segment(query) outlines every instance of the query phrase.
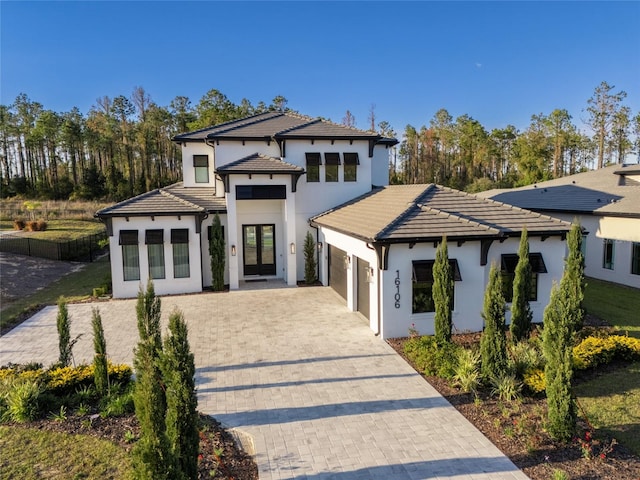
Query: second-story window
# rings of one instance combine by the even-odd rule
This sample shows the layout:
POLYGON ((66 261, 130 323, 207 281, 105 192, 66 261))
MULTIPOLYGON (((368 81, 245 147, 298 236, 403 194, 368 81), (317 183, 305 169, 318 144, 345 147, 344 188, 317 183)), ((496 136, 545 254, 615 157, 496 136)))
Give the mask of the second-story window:
POLYGON ((193 155, 193 163, 195 174, 195 183, 209 183, 209 162, 208 155, 193 155))
POLYGON ((359 164, 359 160, 358 153, 344 153, 344 182, 357 182, 357 167, 359 164))
POLYGON ((311 152, 309 153, 305 153, 306 159, 306 176, 307 182, 320 182, 320 166, 321 162, 320 153, 315 153, 311 152))
POLYGON ((339 182, 338 173, 340 162, 340 158, 339 153, 325 153, 325 182, 339 182))

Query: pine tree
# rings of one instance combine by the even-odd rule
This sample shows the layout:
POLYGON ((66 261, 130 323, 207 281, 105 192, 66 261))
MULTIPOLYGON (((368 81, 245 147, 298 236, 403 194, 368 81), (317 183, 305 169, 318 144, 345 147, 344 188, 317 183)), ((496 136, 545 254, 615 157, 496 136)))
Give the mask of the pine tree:
POLYGON ((494 379, 499 377, 506 371, 507 363, 506 338, 505 331, 505 300, 502 291, 502 287, 500 273, 494 262, 491 267, 489 277, 489 281, 485 292, 484 305, 482 316, 484 320, 485 327, 481 337, 481 370, 482 374, 485 379, 494 379))
POLYGON ((210 262, 212 274, 212 287, 214 291, 220 291, 224 290, 224 281, 225 261, 226 257, 225 250, 225 241, 219 216, 216 212, 211 229, 211 237, 209 243, 210 262))
POLYGON ((315 256, 316 254, 316 248, 315 243, 312 236, 310 232, 307 232, 305 239, 304 247, 305 267, 305 283, 309 284, 313 284, 316 280, 316 269, 317 265, 315 256))
POLYGON ((531 327, 532 314, 529 302, 531 295, 532 284, 531 280, 532 274, 532 268, 529 261, 529 245, 526 227, 522 232, 518 254, 519 259, 515 269, 515 274, 513 284, 513 296, 511 310, 511 321, 510 328, 512 339, 515 342, 525 339, 528 335, 531 327))
POLYGON ((564 286, 567 292, 569 304, 567 314, 569 317, 569 323, 573 332, 577 331, 582 328, 585 312, 582 304, 584 297, 584 258, 581 247, 582 241, 582 230, 580 224, 576 221, 573 225, 567 237, 568 256, 565 261, 565 270, 561 282, 564 286))
POLYGON ((435 338, 438 345, 443 345, 451 341, 452 322, 452 314, 454 287, 454 282, 448 257, 448 250, 446 237, 443 237, 442 241, 437 250, 435 260, 433 267, 433 279, 432 294, 435 310, 435 338))
POLYGON ((175 309, 171 314, 169 320, 169 334, 164 341, 164 351, 162 357, 162 372, 166 385, 166 397, 167 407, 165 424, 167 436, 173 456, 176 460, 178 469, 187 479, 197 479, 197 460, 199 448, 199 438, 197 404, 195 385, 195 368, 194 357, 191 352, 187 336, 188 332, 187 326, 182 313, 175 309))
POLYGON ((71 362, 72 347, 70 337, 70 321, 66 302, 65 298, 61 296, 58 301, 57 329, 59 340, 59 362, 61 366, 69 366, 71 362))
POLYGON ((106 342, 100 313, 98 308, 92 308, 92 324, 94 339, 94 352, 95 352, 93 364, 94 368, 94 382, 97 391, 100 396, 105 396, 108 392, 109 385, 108 378, 108 366, 106 348, 106 342))
POLYGON ((554 285, 549 303, 544 312, 543 351, 546 363, 545 368, 546 391, 548 410, 548 419, 547 430, 552 437, 558 440, 565 441, 569 440, 575 432, 577 415, 575 402, 571 396, 572 358, 571 294, 566 283, 561 282, 560 286, 554 285))

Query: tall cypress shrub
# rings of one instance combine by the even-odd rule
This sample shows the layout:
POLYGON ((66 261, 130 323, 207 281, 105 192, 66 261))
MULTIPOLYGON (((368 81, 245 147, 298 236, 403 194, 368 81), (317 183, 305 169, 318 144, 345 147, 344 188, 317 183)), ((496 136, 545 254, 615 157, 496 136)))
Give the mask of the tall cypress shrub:
POLYGON ((564 285, 569 303, 567 314, 569 315, 570 328, 575 332, 582 328, 584 319, 585 312, 583 307, 584 293, 584 257, 582 253, 582 230, 579 223, 575 221, 567 237, 568 254, 565 263, 565 270, 561 281, 564 285))
POLYGON ((58 300, 57 329, 59 341, 59 364, 63 366, 69 366, 71 362, 72 348, 70 336, 70 322, 66 300, 62 295, 58 300))
POLYGON ((305 284, 313 284, 316 280, 316 269, 317 265, 316 258, 316 245, 310 232, 307 232, 305 239, 304 247, 305 269, 305 284))
POLYGON ((109 385, 108 378, 108 368, 106 346, 106 342, 100 312, 98 308, 92 308, 92 322, 94 350, 94 359, 93 363, 94 369, 94 383, 97 391, 100 396, 105 396, 108 392, 109 385))
POLYGON ((532 269, 529 259, 529 247, 527 231, 526 228, 522 230, 518 255, 519 259, 515 269, 515 275, 513 283, 513 296, 511 308, 511 319, 510 330, 513 342, 516 342, 526 338, 531 328, 532 317, 532 313, 529 302, 531 296, 532 282, 532 269))
POLYGON ((211 237, 209 243, 210 262, 212 274, 212 287, 214 291, 220 291, 224 290, 224 276, 226 255, 224 235, 219 216, 216 212, 211 229, 211 237))
POLYGON ((166 398, 167 408, 165 421, 167 438, 178 470, 188 479, 197 479, 198 472, 197 461, 199 449, 199 439, 196 390, 195 385, 195 364, 188 340, 188 329, 182 313, 175 309, 171 314, 169 320, 169 333, 164 342, 164 348, 162 358, 162 372, 166 387, 166 398))
POLYGON ((505 300, 502 291, 502 287, 500 273, 494 262, 490 268, 489 281, 485 293, 484 304, 482 316, 484 320, 485 327, 481 337, 481 370, 482 374, 485 379, 494 379, 499 377, 506 372, 507 364, 507 358, 505 324, 505 300))
POLYGON ((454 292, 454 281, 449 262, 446 236, 442 240, 437 249, 433 269, 433 279, 432 294, 435 310, 435 339, 439 346, 451 342, 452 320, 453 296, 454 292))
POLYGON ((545 373, 548 414, 547 430, 554 439, 565 441, 571 439, 576 429, 576 405, 571 394, 572 366, 572 319, 570 310, 572 306, 571 292, 567 282, 561 282, 560 286, 555 285, 552 289, 550 301, 544 312, 543 345, 543 352, 545 359, 545 373))

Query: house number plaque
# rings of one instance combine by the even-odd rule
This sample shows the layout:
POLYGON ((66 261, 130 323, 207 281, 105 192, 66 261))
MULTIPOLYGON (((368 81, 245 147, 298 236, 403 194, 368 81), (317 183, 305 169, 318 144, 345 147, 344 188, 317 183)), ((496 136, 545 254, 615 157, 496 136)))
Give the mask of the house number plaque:
POLYGON ((400 308, 400 297, 401 299, 400 292, 400 279, 399 270, 396 270, 396 277, 394 281, 396 286, 396 292, 394 296, 395 302, 395 308, 398 309, 400 308))

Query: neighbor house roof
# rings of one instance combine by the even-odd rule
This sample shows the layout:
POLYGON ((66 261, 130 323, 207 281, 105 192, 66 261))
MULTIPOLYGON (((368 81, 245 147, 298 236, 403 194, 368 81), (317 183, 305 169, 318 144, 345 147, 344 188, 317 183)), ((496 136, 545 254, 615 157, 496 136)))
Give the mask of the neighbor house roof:
POLYGON ((186 187, 180 182, 167 187, 150 191, 98 211, 95 216, 99 218, 115 217, 146 216, 192 215, 226 211, 225 198, 215 196, 215 189, 211 187, 186 187))
POLYGON ((181 142, 225 139, 246 140, 279 140, 307 138, 322 139, 367 139, 379 143, 394 145, 398 143, 396 139, 385 138, 374 132, 361 130, 333 123, 323 119, 313 118, 290 112, 267 112, 191 132, 180 134, 173 137, 174 141, 181 142))
POLYGON ((326 227, 369 242, 405 243, 440 240, 443 236, 459 240, 519 236, 525 226, 530 236, 564 235, 571 228, 570 224, 544 215, 433 184, 423 185, 403 185, 378 188, 354 200, 312 218, 312 225, 326 227))
POLYGON ((277 174, 282 173, 304 173, 304 168, 285 162, 278 158, 268 156, 258 153, 253 154, 216 168, 216 173, 265 173, 269 174, 273 173, 277 174))
POLYGON ((537 211, 565 213, 588 213, 596 215, 640 217, 640 183, 630 179, 625 179, 625 175, 636 175, 638 171, 637 165, 623 167, 619 165, 612 165, 601 169, 580 173, 514 189, 501 189, 482 192, 477 195, 537 211))

